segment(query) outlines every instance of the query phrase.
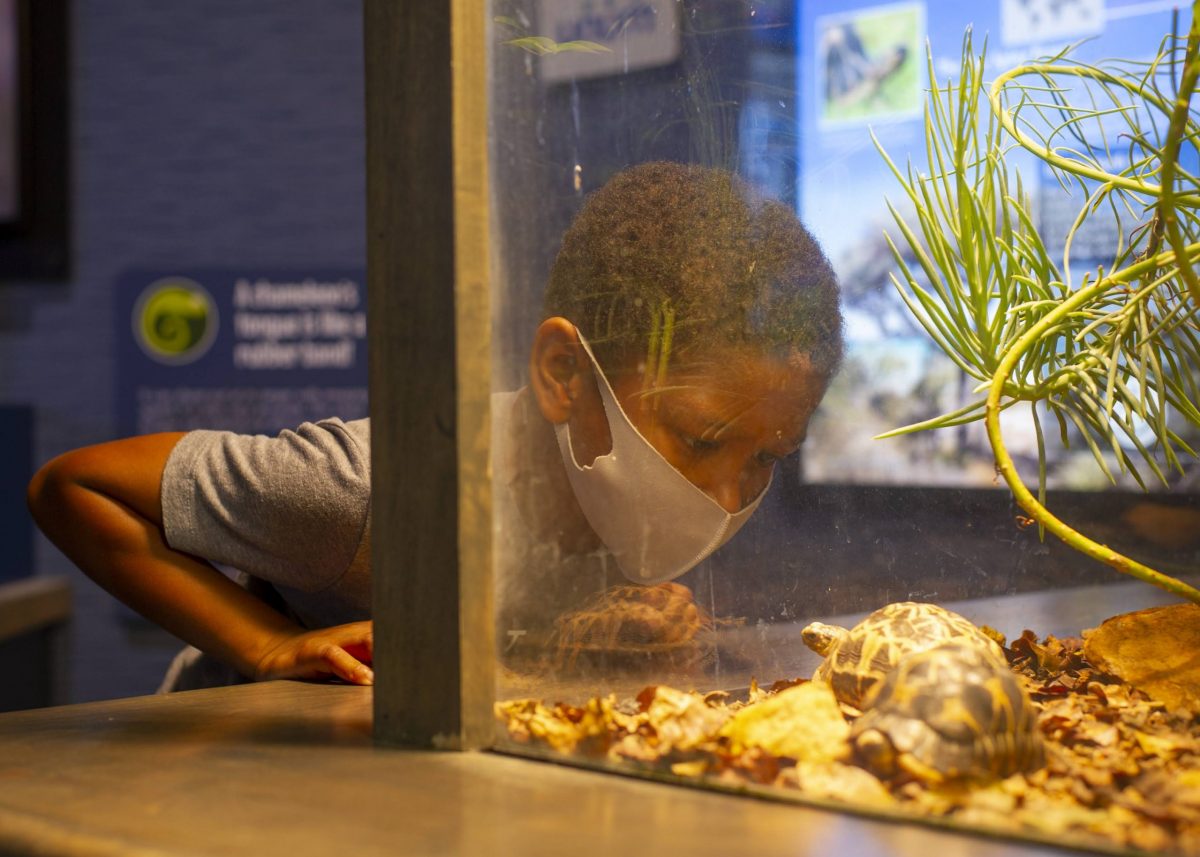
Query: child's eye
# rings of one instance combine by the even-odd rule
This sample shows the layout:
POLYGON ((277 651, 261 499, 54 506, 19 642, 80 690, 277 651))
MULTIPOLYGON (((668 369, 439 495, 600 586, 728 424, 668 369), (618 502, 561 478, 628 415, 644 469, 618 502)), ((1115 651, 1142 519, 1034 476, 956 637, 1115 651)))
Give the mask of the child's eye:
POLYGON ((757 464, 763 468, 772 466, 781 459, 781 457, 768 451, 763 450, 755 454, 754 458, 757 464))
POLYGON ((799 446, 783 452, 773 452, 764 449, 755 454, 754 459, 757 465, 765 468, 769 467, 795 454, 798 450, 799 446))

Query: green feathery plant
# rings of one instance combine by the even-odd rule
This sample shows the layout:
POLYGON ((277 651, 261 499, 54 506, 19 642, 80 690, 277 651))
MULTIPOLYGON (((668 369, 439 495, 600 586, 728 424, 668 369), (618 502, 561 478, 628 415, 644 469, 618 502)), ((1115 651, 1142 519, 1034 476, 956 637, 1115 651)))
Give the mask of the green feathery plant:
POLYGON ((605 45, 586 40, 576 40, 557 42, 547 36, 528 34, 526 24, 514 16, 499 15, 492 18, 495 24, 519 35, 511 39, 505 40, 503 44, 521 49, 536 56, 552 55, 563 53, 611 53, 611 49, 605 45))
POLYGON ((1008 70, 984 88, 984 55, 975 56, 967 31, 959 80, 938 84, 929 60, 930 95, 924 115, 928 172, 898 167, 875 140, 916 211, 910 222, 888 203, 898 229, 917 262, 911 268, 889 235, 888 240, 901 274, 892 278, 908 308, 944 353, 976 383, 976 400, 955 411, 881 435, 886 437, 983 419, 998 471, 1033 521, 1079 551, 1114 568, 1200 604, 1200 590, 1092 541, 1046 509, 1046 460, 1042 421, 1053 414, 1065 446, 1076 429, 1109 479, 1114 479, 1107 457, 1145 489, 1145 474, 1166 485, 1169 471, 1182 472, 1181 458, 1197 455, 1177 430, 1200 427, 1200 331, 1197 324, 1200 284, 1194 266, 1200 253, 1200 179, 1180 164, 1180 151, 1197 152, 1200 130, 1191 102, 1200 72, 1196 2, 1187 40, 1168 35, 1150 62, 1116 60, 1093 65, 1075 60, 1069 51, 1008 70), (1005 157, 1021 149, 1044 161, 1062 186, 1082 200, 1060 260, 1051 258, 1035 225, 1029 194, 1005 157), (1030 407, 1038 443, 1039 475, 1036 497, 1019 476, 1001 432, 1001 411, 1024 403, 1030 407), (1099 216, 1117 226, 1111 261, 1072 280, 1071 247, 1085 223, 1099 216))

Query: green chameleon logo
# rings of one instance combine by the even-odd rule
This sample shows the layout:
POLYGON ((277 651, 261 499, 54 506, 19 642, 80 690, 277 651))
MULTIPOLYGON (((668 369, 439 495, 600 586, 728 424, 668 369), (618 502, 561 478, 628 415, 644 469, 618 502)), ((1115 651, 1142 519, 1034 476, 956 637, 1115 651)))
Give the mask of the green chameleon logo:
POLYGON ((196 282, 180 278, 170 278, 157 281, 145 289, 135 305, 133 316, 133 330, 135 338, 146 354, 158 362, 175 365, 193 362, 206 353, 216 336, 218 317, 216 306, 210 294, 196 282))

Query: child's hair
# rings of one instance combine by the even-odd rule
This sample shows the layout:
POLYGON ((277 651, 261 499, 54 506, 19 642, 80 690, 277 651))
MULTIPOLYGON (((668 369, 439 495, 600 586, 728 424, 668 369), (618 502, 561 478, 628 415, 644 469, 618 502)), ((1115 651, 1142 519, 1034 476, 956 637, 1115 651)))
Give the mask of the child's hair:
POLYGON ((567 232, 551 272, 544 303, 546 316, 564 316, 579 328, 607 369, 647 354, 652 363, 666 360, 693 344, 744 344, 775 353, 804 352, 819 371, 832 376, 841 361, 843 346, 836 275, 816 241, 787 205, 756 195, 744 181, 722 169, 654 161, 623 170, 590 196, 567 232))

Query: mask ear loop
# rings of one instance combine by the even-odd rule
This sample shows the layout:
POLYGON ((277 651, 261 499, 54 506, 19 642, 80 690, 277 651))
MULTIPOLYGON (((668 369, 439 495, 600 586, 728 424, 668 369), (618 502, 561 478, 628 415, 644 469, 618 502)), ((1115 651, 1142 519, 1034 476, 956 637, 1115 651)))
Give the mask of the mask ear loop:
MULTIPOLYGON (((614 420, 614 407, 618 412, 617 417, 628 422, 604 373, 601 369, 585 337, 575 328, 578 339, 589 359, 593 369, 593 375, 597 377, 601 401, 611 433, 614 420)), ((565 434, 566 451, 569 453, 570 463, 580 471, 591 470, 595 465, 595 461, 587 465, 580 464, 575 454, 570 428, 567 423, 563 423, 560 430, 565 434)), ((630 422, 629 427, 640 436, 630 422)), ((597 456, 597 460, 605 456, 597 456)), ((612 455, 610 450, 606 455, 612 455)))
POLYGON ((630 428, 641 437, 640 433, 631 423, 621 407, 606 375, 600 366, 588 342, 581 332, 576 327, 576 332, 580 343, 591 362, 594 371, 593 373, 598 379, 598 383, 601 387, 601 399, 610 428, 615 417, 619 417, 629 423, 630 428), (614 414, 614 407, 618 413, 614 414))

